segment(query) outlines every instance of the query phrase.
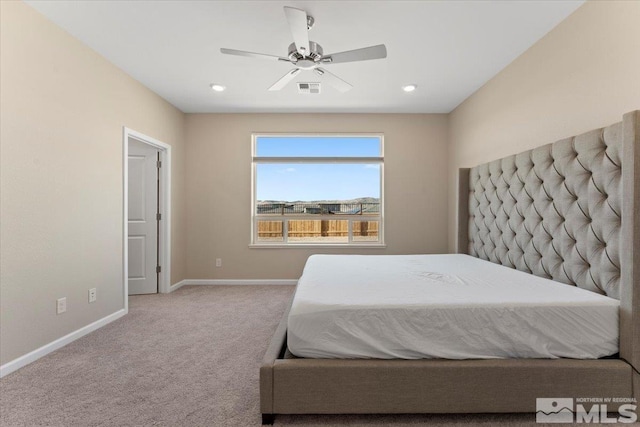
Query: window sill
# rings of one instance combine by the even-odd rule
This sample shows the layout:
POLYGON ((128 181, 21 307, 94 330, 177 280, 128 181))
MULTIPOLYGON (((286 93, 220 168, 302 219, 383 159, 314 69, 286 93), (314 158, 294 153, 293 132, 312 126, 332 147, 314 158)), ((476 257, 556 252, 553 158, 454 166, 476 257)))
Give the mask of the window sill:
POLYGON ((351 249, 355 248, 360 249, 364 248, 369 249, 381 249, 386 248, 386 244, 330 244, 311 243, 307 244, 249 244, 249 249, 272 249, 311 248, 315 249, 322 248, 329 248, 333 249, 338 248, 347 249, 351 249))

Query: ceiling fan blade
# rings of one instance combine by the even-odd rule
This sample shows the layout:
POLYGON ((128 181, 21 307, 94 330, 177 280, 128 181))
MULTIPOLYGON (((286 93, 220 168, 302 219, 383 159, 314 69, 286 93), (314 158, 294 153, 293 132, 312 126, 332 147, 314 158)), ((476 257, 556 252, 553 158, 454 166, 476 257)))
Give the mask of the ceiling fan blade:
POLYGON ((336 53, 324 56, 322 61, 329 63, 341 63, 359 61, 378 59, 386 58, 387 54, 386 47, 384 44, 353 50, 336 53))
POLYGON ((288 58, 280 57, 273 55, 250 52, 232 49, 220 48, 221 53, 225 54, 255 58, 273 60, 277 61, 281 61, 292 62, 288 58))
POLYGON ((299 53, 304 56, 308 55, 310 51, 307 22, 307 13, 303 10, 285 6, 284 11, 289 24, 296 48, 299 53))
POLYGON ((335 88, 341 92, 346 92, 352 88, 352 85, 326 70, 322 68, 316 68, 314 71, 320 76, 321 76, 324 81, 335 88))
POLYGON ((268 90, 271 91, 276 91, 281 89, 287 85, 301 70, 297 68, 296 68, 290 71, 286 74, 269 88, 268 90))

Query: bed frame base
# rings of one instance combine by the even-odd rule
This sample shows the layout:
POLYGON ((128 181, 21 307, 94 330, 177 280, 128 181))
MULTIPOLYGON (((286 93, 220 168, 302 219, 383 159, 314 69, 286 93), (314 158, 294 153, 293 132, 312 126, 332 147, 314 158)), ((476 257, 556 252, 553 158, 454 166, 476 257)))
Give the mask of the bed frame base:
MULTIPOLYGON (((261 410, 264 424, 271 424, 276 414, 466 413, 498 413, 535 412, 537 397, 613 397, 634 397, 633 377, 634 371, 630 364, 621 359, 578 360, 564 359, 421 360, 325 359, 283 358, 286 345, 287 310, 271 341, 260 370, 261 410)), ((617 410, 617 405, 610 404, 608 410, 617 410)))

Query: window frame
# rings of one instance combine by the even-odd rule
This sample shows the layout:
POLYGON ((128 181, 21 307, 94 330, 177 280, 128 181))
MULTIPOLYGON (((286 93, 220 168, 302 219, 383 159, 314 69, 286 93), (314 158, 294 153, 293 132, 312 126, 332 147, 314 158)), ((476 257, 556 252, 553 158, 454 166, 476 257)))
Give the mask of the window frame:
POLYGON ((384 133, 296 133, 280 132, 274 133, 260 132, 251 134, 251 186, 250 241, 249 248, 292 248, 296 247, 309 248, 386 248, 384 234, 384 133), (310 164, 314 163, 323 164, 337 163, 348 164, 378 164, 380 169, 379 210, 379 215, 334 214, 328 215, 319 214, 295 215, 296 214, 276 216, 272 214, 262 215, 257 214, 257 202, 256 198, 257 180, 257 164, 286 164, 298 163, 303 164, 310 164), (380 156, 376 157, 260 157, 256 155, 257 141, 259 137, 309 137, 341 137, 345 138, 370 137, 378 138, 380 142, 380 156), (288 220, 308 220, 310 219, 317 220, 348 220, 348 231, 347 242, 288 242, 288 220), (353 241, 352 228, 352 221, 362 221, 366 218, 372 221, 378 221, 378 240, 374 242, 358 241, 353 241), (258 220, 282 221, 283 242, 259 242, 257 238, 258 220))

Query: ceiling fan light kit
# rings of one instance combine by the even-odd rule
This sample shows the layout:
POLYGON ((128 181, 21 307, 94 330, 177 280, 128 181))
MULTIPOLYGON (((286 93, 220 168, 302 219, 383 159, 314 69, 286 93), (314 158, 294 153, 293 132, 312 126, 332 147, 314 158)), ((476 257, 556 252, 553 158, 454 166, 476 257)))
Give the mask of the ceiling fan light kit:
POLYGON ((308 32, 314 25, 314 18, 310 16, 303 10, 290 7, 283 7, 294 41, 288 48, 288 56, 284 57, 225 48, 220 49, 223 54, 265 59, 281 62, 288 62, 296 67, 282 77, 270 87, 269 91, 281 90, 302 71, 313 71, 325 82, 339 91, 344 92, 350 90, 353 86, 320 66, 336 63, 343 63, 386 58, 387 54, 386 48, 384 44, 326 55, 318 43, 309 40, 308 32))

